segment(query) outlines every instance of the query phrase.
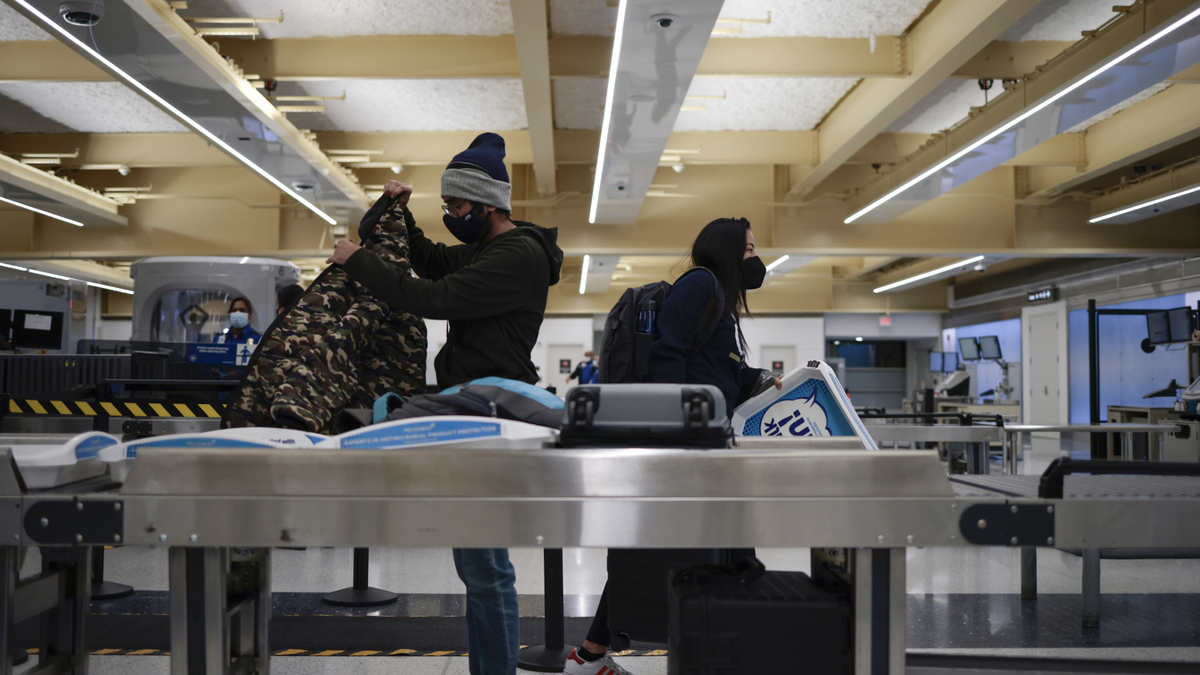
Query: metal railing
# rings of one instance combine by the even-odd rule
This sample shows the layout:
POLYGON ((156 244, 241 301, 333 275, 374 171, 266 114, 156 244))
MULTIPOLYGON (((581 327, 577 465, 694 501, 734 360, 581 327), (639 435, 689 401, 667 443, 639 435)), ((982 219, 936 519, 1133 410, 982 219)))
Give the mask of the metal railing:
MULTIPOLYGON (((1108 448, 1116 447, 1112 442, 1113 437, 1120 436, 1123 440, 1121 447, 1128 449, 1133 447, 1133 435, 1138 434, 1158 434, 1163 435, 1176 432, 1180 428, 1173 424, 1129 424, 1102 423, 1096 424, 1042 425, 1009 425, 1005 427, 1002 451, 1004 474, 1016 474, 1018 462, 1023 455, 1027 440, 1035 433, 1103 433, 1109 437, 1108 448)), ((1159 457, 1149 456, 1150 461, 1161 459, 1159 457)))

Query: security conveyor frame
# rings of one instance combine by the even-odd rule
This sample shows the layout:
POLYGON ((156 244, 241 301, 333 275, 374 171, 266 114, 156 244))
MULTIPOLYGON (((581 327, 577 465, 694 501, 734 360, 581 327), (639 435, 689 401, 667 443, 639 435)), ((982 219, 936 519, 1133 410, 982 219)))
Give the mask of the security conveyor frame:
POLYGON ((904 546, 994 546, 1088 548, 1200 547, 1200 478, 1158 478, 1148 490, 1088 492, 1089 477, 1070 477, 1067 499, 1030 497, 1027 477, 948 477, 933 451, 827 450, 820 439, 744 449, 706 451, 647 449, 567 450, 486 450, 449 447, 422 450, 232 449, 162 448, 142 451, 123 486, 98 480, 40 494, 25 492, 7 450, 0 449, 0 536, 5 580, 2 602, 6 623, 54 605, 58 629, 39 657, 56 672, 86 673, 82 618, 87 610, 87 584, 90 562, 86 546, 111 544, 171 547, 172 674, 268 673, 269 558, 271 546, 506 547, 813 547, 815 573, 844 577, 854 590, 856 673, 901 673, 904 667, 904 546), (48 550, 45 575, 15 584, 19 545, 48 550), (49 577, 67 591, 51 601, 49 577))

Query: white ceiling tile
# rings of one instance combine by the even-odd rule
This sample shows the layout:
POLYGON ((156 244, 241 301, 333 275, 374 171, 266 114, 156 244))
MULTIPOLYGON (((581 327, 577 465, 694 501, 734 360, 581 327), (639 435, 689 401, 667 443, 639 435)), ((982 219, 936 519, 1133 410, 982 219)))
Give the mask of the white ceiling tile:
POLYGON ((91 133, 186 132, 187 128, 121 83, 113 82, 0 82, 0 94, 24 105, 43 116, 78 132, 91 133))
POLYGON ((1113 18, 1114 14, 1111 8, 1117 3, 1112 0, 1044 0, 997 38, 1002 41, 1076 41, 1081 39, 1081 31, 1094 30, 1113 18))
POLYGON ((345 91, 346 101, 325 101, 326 114, 304 113, 287 115, 300 128, 327 131, 337 130, 370 132, 381 131, 507 131, 524 129, 528 127, 522 86, 518 78, 499 79, 395 80, 366 80, 282 82, 274 93, 280 95, 340 96, 345 91))
POLYGON ((54 38, 17 11, 5 4, 0 3, 0 42, 9 41, 22 41, 27 40, 46 41, 53 40, 54 38))
POLYGON ((280 24, 261 24, 259 28, 264 38, 302 38, 322 36, 333 37, 367 35, 501 35, 513 33, 511 6, 508 0, 359 0, 348 1, 308 0, 189 0, 189 9, 179 13, 185 17, 248 17, 265 18, 278 17, 281 9, 285 11, 285 20, 280 24))
POLYGON ((554 121, 556 128, 582 130, 599 129, 603 122, 606 94, 607 80, 600 78, 554 78, 552 82, 553 88, 554 121))
MULTIPOLYGON (((742 24, 742 37, 770 37, 803 36, 847 38, 863 38, 881 35, 898 35, 904 32, 929 4, 932 0, 793 0, 781 3, 764 0, 726 0, 719 17, 727 19, 766 19, 769 12, 771 20, 769 24, 742 24)), ((612 35, 617 9, 600 0, 550 0, 551 31, 555 34, 612 35)), ((720 23, 717 28, 732 28, 732 24, 720 23)))
MULTIPOLYGON (((952 80, 943 82, 890 126, 886 131, 900 133, 935 133, 949 128, 966 118, 972 106, 982 106, 985 102, 985 95, 975 80, 952 80)), ((988 93, 994 97, 1000 95, 1003 91, 1001 84, 997 81, 988 93)))

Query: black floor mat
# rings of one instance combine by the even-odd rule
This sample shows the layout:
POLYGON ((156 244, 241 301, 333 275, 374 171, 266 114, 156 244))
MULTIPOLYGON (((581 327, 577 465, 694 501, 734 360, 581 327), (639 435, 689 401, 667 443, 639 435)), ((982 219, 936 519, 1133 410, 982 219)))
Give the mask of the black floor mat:
MULTIPOLYGON (((405 649, 422 652, 439 650, 459 652, 467 650, 467 627, 464 617, 413 617, 275 616, 270 625, 272 650, 371 650, 390 651, 405 649)), ((88 650, 119 649, 169 650, 170 646, 169 616, 164 615, 90 615, 87 626, 88 650)), ((531 645, 544 643, 544 620, 536 617, 524 617, 520 619, 522 645, 531 645)), ((564 627, 565 641, 569 646, 581 644, 591 623, 591 618, 566 618, 564 627)), ((26 647, 35 647, 38 624, 35 619, 16 626, 14 643, 26 647)))

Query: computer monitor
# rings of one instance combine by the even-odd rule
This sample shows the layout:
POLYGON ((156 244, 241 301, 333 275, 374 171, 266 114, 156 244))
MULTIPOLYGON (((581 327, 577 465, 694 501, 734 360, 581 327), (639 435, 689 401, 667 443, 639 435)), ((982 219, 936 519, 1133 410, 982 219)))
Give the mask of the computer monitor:
POLYGON ((12 343, 14 347, 25 349, 62 349, 64 317, 63 312, 26 310, 14 310, 12 324, 12 343))
POLYGON ((980 351, 982 358, 988 360, 1002 360, 1002 353, 999 341, 998 336, 983 336, 979 338, 980 351))
POLYGON ((958 354, 955 352, 944 353, 943 360, 943 372, 950 373, 955 372, 958 368, 958 354))
POLYGON ((942 372, 944 367, 943 362, 943 358, 944 354, 940 352, 930 352, 929 370, 932 372, 942 372))
POLYGON ((1157 311, 1146 314, 1146 318, 1148 330, 1149 344, 1166 344, 1170 342, 1169 322, 1166 311, 1157 311))
POLYGON ((1191 340, 1191 334, 1193 330, 1192 311, 1187 306, 1167 311, 1168 334, 1170 342, 1187 342, 1191 340))
POLYGON ((981 359, 980 345, 976 338, 970 337, 958 339, 960 352, 964 361, 972 361, 981 359))

